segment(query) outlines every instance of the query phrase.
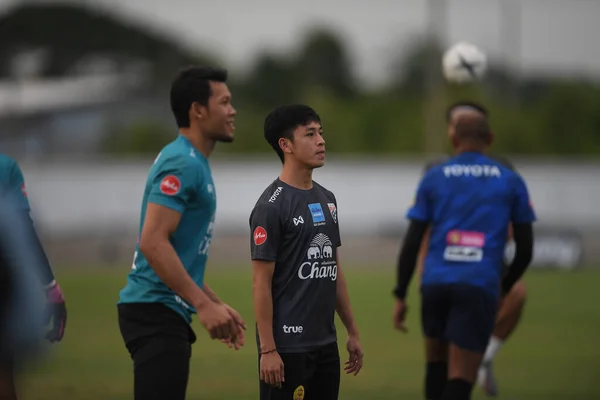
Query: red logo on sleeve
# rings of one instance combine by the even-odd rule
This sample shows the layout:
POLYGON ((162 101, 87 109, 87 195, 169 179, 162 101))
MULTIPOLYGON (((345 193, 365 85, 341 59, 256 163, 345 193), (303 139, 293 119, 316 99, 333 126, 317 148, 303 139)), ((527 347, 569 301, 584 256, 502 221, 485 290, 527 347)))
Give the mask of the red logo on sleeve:
POLYGON ((176 195, 180 191, 181 185, 180 180, 176 176, 172 175, 168 175, 161 181, 160 186, 160 191, 165 194, 171 196, 176 195))
POLYGON ((265 243, 267 238, 267 234, 265 229, 263 227, 259 226, 254 230, 253 237, 255 245, 259 246, 265 243))
POLYGON ((22 183, 21 188, 21 190, 25 198, 26 197, 27 199, 27 193, 26 188, 24 183, 22 183))

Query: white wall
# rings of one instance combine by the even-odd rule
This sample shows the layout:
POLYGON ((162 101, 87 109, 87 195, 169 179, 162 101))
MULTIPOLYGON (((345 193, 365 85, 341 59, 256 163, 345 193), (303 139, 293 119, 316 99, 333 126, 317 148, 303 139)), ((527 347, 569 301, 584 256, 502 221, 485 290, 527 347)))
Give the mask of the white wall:
MULTIPOLYGON (((45 165, 21 164, 37 222, 48 233, 59 233, 74 230, 100 233, 115 229, 136 231, 138 225, 140 202, 149 166, 153 160, 145 162, 96 162, 56 163, 45 165)), ((343 234, 371 234, 390 224, 402 223, 406 207, 411 203, 422 168, 423 161, 382 162, 377 160, 349 161, 331 159, 325 167, 315 172, 315 179, 336 194, 343 234)), ((515 161, 516 165, 528 184, 538 217, 542 224, 584 228, 600 228, 600 164, 523 162, 515 161)), ((280 163, 270 154, 268 163, 236 158, 232 161, 219 160, 212 162, 218 200, 216 231, 247 234, 249 214, 256 200, 267 185, 279 175, 280 163)))

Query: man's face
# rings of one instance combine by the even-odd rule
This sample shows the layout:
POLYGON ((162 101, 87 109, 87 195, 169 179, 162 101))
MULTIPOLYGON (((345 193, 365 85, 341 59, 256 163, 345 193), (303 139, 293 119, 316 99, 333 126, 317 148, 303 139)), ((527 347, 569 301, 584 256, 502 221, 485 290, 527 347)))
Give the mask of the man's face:
POLYGON ((210 138, 216 141, 227 142, 233 141, 235 128, 234 124, 236 111, 232 104, 232 97, 227 85, 221 82, 214 82, 210 81, 211 95, 208 102, 208 107, 204 107, 196 103, 195 105, 199 119, 199 125, 203 132, 210 138))
POLYGON ((300 163, 310 168, 318 168, 323 166, 325 162, 325 141, 323 137, 323 132, 321 124, 317 122, 311 122, 306 125, 298 126, 293 133, 293 140, 285 139, 280 139, 280 146, 283 146, 284 153, 288 153, 288 155, 292 157, 300 163))

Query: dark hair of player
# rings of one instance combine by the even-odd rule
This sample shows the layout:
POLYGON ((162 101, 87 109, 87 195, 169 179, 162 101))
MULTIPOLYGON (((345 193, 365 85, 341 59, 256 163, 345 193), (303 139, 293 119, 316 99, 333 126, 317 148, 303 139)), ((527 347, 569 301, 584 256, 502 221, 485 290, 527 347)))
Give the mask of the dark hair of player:
POLYGON ((464 116, 460 117, 455 126, 455 138, 460 141, 466 141, 475 142, 487 145, 491 144, 492 134, 490 126, 484 115, 471 115, 469 116, 464 116))
POLYGON ((209 82, 226 82, 228 77, 228 73, 226 69, 200 66, 192 66, 184 69, 180 71, 172 82, 170 94, 170 100, 171 108, 179 128, 186 128, 190 126, 189 111, 193 103, 198 103, 208 108, 209 99, 212 94, 211 88, 209 82))
POLYGON ((461 108, 469 108, 479 112, 487 118, 488 116, 488 111, 485 107, 480 104, 475 102, 465 101, 460 101, 451 105, 447 108, 446 115, 446 122, 450 122, 453 113, 456 109, 461 108))
POLYGON ((285 155, 279 145, 279 139, 286 138, 293 141, 293 134, 296 128, 300 126, 304 126, 312 122, 322 123, 319 116, 310 106, 300 104, 296 104, 278 107, 269 113, 264 122, 264 136, 266 140, 276 152, 283 164, 285 155))

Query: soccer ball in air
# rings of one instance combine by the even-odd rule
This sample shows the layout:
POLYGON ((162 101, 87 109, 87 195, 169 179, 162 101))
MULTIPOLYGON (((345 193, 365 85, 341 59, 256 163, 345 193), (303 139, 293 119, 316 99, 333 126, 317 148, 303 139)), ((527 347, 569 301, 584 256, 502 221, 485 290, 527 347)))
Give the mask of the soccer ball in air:
POLYGON ((477 47, 469 43, 464 42, 460 42, 447 49, 444 54, 442 62, 443 74, 448 82, 461 84, 474 82, 481 79, 485 74, 487 67, 487 59, 485 54, 477 47))

